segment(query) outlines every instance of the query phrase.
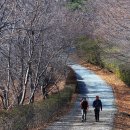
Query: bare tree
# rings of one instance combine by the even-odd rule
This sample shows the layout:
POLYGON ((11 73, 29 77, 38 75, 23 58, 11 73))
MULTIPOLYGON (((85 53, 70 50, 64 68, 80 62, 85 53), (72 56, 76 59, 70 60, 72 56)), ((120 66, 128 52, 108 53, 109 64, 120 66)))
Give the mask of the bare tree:
POLYGON ((1 55, 0 53, 1 63, 1 88, 3 93, 1 96, 4 106, 7 109, 13 105, 20 105, 24 104, 25 99, 33 104, 36 91, 41 86, 48 88, 50 85, 55 84, 62 78, 64 77, 64 70, 66 63, 66 55, 68 55, 66 50, 72 45, 68 42, 64 42, 68 39, 64 32, 63 21, 64 23, 64 15, 61 11, 61 3, 56 1, 48 0, 49 1, 29 0, 25 1, 21 0, 13 0, 11 1, 5 0, 1 6, 1 12, 3 11, 1 21, 3 18, 3 24, 1 24, 1 28, 2 34, 0 35, 1 39, 0 49, 1 55))

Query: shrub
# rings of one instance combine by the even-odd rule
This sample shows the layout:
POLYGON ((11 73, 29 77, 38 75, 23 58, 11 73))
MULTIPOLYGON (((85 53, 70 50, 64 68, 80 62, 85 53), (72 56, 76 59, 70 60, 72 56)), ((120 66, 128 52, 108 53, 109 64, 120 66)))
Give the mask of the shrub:
POLYGON ((21 106, 19 106, 10 111, 1 111, 0 114, 0 130, 7 130, 11 129, 16 130, 25 130, 32 127, 35 127, 41 123, 43 123, 49 120, 55 112, 56 112, 62 107, 67 104, 68 101, 70 101, 73 91, 74 93, 75 87, 69 86, 65 87, 60 93, 60 94, 58 93, 54 95, 52 95, 47 99, 43 101, 35 102, 37 103, 21 106))
POLYGON ((123 64, 119 66, 120 79, 121 78, 127 85, 130 85, 130 68, 128 64, 123 64))
POLYGON ((69 9, 73 10, 82 9, 82 5, 84 0, 71 0, 71 3, 70 1, 68 5, 69 9))
POLYGON ((119 63, 119 60, 114 60, 116 61, 111 60, 111 63, 109 59, 106 59, 104 62, 104 67, 110 71, 116 74, 117 78, 118 77, 128 85, 130 85, 130 68, 128 64, 119 63))
POLYGON ((82 53, 82 57, 84 57, 84 59, 88 62, 93 64, 98 65, 101 67, 103 67, 103 64, 101 56, 101 49, 99 45, 99 41, 97 40, 91 39, 86 37, 82 37, 78 39, 77 42, 78 42, 77 47, 79 51, 79 53, 82 53))
MULTIPOLYGON (((98 40, 94 40, 86 37, 82 37, 77 40, 77 48, 79 52, 79 53, 82 57, 83 58, 88 62, 99 66, 105 68, 109 71, 115 73, 116 75, 117 76, 128 85, 130 85, 130 69, 129 64, 124 63, 120 61, 120 59, 114 57, 113 59, 112 54, 113 53, 120 53, 120 49, 118 49, 118 47, 113 46, 113 45, 102 48, 104 49, 103 51, 101 47, 100 49, 100 43, 102 43, 101 41, 99 42, 98 40), (103 53, 106 52, 108 53, 103 53)), ((104 44, 106 44, 105 42, 104 44)))

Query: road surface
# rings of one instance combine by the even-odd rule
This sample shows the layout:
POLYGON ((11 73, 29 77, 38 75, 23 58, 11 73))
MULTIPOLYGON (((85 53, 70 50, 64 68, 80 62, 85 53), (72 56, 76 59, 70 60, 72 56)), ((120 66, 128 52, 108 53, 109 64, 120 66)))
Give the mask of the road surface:
POLYGON ((60 121, 55 122, 49 126, 46 130, 113 130, 113 122, 114 116, 116 112, 116 108, 113 93, 112 88, 108 85, 106 84, 104 80, 103 80, 93 72, 77 64, 73 64, 75 65, 71 65, 72 69, 76 72, 79 89, 80 94, 79 94, 76 102, 75 102, 74 106, 70 112, 59 120, 60 121), (99 122, 95 122, 94 113, 92 106, 92 102, 94 101, 96 95, 100 96, 101 101, 102 99, 103 107, 103 111, 100 112, 100 120, 99 122), (80 101, 82 97, 87 97, 90 106, 87 115, 87 121, 82 123, 81 118, 80 101))

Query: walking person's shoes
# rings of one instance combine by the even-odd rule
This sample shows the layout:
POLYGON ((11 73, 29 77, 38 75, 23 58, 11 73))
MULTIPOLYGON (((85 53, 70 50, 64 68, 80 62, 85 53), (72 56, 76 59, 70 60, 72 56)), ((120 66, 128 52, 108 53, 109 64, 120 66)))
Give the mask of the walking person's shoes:
POLYGON ((84 122, 84 118, 82 118, 82 122, 84 122))
POLYGON ((83 117, 82 122, 84 122, 85 121, 83 117))
POLYGON ((82 119, 82 122, 86 122, 86 119, 82 119))

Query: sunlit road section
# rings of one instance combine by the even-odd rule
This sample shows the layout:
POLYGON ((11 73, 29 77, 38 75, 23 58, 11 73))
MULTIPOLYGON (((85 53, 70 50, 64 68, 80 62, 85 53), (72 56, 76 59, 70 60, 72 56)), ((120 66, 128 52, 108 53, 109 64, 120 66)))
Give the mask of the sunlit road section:
POLYGON ((46 130, 113 130, 113 128, 114 116, 116 112, 116 107, 113 92, 112 88, 103 80, 97 75, 93 72, 77 64, 72 64, 71 67, 75 72, 77 77, 77 81, 79 94, 74 106, 70 112, 59 120, 60 121, 55 122, 49 126, 46 130), (93 109, 92 104, 95 99, 95 97, 97 94, 100 98, 102 102, 103 106, 103 111, 100 112, 100 120, 99 122, 95 122, 94 114, 94 110, 93 109), (87 121, 82 123, 81 118, 80 101, 82 97, 87 97, 89 104, 89 109, 87 115, 87 121))

